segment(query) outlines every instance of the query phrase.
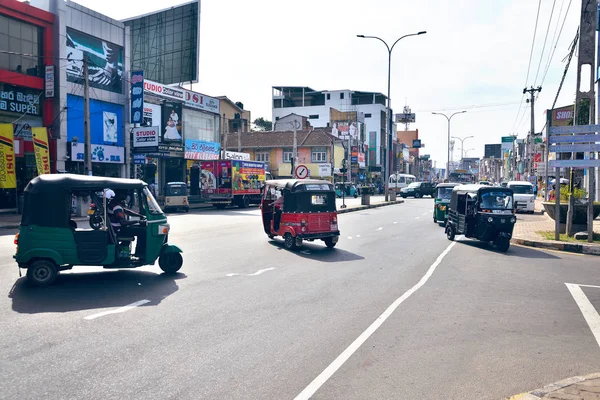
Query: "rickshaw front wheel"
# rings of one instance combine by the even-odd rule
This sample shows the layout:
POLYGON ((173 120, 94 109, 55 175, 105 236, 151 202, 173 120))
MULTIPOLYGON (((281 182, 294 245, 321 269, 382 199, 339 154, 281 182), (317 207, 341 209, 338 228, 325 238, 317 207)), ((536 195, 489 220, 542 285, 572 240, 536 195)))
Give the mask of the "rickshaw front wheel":
POLYGON ((40 259, 33 262, 28 266, 27 271, 27 278, 29 283, 33 285, 38 287, 47 286, 53 283, 56 278, 58 274, 58 270, 56 266, 52 261, 44 259, 40 259))
POLYGON ((446 230, 446 232, 448 240, 453 241, 454 241, 455 237, 455 232, 453 227, 451 226, 453 225, 447 225, 446 230))
POLYGON ((172 274, 176 273, 181 268, 183 263, 183 259, 181 253, 175 252, 166 253, 159 257, 159 266, 165 273, 172 274))
POLYGON ((500 252, 507 252, 510 246, 510 240, 505 238, 499 237, 498 237, 495 242, 495 244, 497 248, 500 252))
POLYGON ((296 247, 296 238, 291 235, 289 232, 284 235, 284 245, 286 249, 290 250, 294 250, 296 247))

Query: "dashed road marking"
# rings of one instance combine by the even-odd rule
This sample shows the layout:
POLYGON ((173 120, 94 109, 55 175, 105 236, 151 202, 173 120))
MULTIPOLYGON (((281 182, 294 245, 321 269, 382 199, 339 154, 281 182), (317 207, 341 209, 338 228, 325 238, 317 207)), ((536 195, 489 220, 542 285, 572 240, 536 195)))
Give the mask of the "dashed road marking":
POLYGON ((150 300, 144 299, 116 309, 102 312, 90 315, 89 315, 83 318, 86 320, 91 320, 104 316, 112 314, 122 313, 133 309, 137 307, 145 304, 150 302, 150 300))
POLYGON ((356 235, 357 238, 360 238, 362 236, 360 235, 356 235))
POLYGON ((400 305, 423 286, 433 274, 435 270, 456 243, 457 242, 453 242, 442 252, 420 280, 410 289, 397 299, 353 342, 328 366, 299 394, 295 398, 295 400, 307 400, 311 398, 323 384, 325 384, 328 380, 369 338, 393 313, 400 305))
POLYGON ((352 240, 352 236, 350 236, 346 237, 350 240, 352 240))
POLYGON ((399 222, 395 221, 394 220, 393 224, 397 224, 399 222))
POLYGON ((414 219, 419 219, 421 217, 418 216, 414 219))
POLYGON ((271 267, 271 268, 262 269, 257 271, 257 272, 250 274, 232 273, 226 274, 227 277, 240 276, 257 276, 269 271, 272 270, 276 269, 275 267, 271 267))
POLYGON ((376 229, 379 231, 383 230, 383 227, 380 227, 376 229))

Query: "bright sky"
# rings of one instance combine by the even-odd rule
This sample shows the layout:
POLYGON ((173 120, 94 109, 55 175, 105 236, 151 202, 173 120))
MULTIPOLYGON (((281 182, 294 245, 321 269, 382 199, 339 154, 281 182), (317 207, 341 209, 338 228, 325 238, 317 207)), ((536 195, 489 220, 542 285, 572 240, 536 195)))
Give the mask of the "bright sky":
MULTIPOLYGON (((251 110, 253 119, 259 117, 271 118, 271 85, 308 86, 318 90, 348 89, 387 92, 387 51, 380 41, 356 38, 357 34, 378 36, 390 42, 405 34, 426 30, 426 35, 406 38, 397 44, 392 57, 391 99, 395 114, 401 112, 404 105, 409 105, 416 114, 416 122, 410 129, 418 128, 425 147, 422 154, 431 154, 439 167, 446 162, 447 123, 445 118, 430 114, 435 111, 450 113, 465 109, 467 113, 452 118, 451 131, 453 136, 475 136, 464 143, 469 157, 483 156, 485 143, 500 143, 501 137, 515 133, 524 138, 529 129, 529 109, 524 101, 519 108, 524 86, 542 85, 543 89, 535 105, 536 132, 544 126, 544 110, 552 106, 565 66, 564 60, 578 28, 581 0, 542 0, 529 76, 526 80, 538 5, 536 0, 453 0, 307 0, 300 2, 277 0, 203 0, 201 6, 200 80, 194 89, 210 96, 226 95, 251 110), (546 64, 555 45, 555 52, 545 77, 546 64)), ((165 8, 185 1, 130 0, 76 0, 81 4, 114 18, 121 19, 165 8)), ((572 104, 574 100, 577 61, 574 57, 556 107, 572 104)), ((460 157, 460 142, 457 142, 454 160, 460 157)))

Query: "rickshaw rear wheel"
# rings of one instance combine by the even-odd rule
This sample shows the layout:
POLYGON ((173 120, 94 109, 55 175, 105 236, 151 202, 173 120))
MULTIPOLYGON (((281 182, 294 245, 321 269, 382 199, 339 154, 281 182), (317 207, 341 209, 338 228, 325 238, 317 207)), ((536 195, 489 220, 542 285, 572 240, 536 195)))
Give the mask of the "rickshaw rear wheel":
POLYGON ((507 252, 510 246, 510 240, 508 239, 499 237, 499 238, 496 239, 495 244, 497 248, 500 252, 507 252))
POLYGON ((294 250, 296 247, 296 238, 291 235, 289 232, 284 235, 284 245, 286 249, 290 250, 294 250))
POLYGON ((27 278, 29 283, 35 286, 41 287, 50 285, 54 282, 58 274, 58 270, 56 266, 52 261, 45 259, 38 259, 30 264, 27 269, 27 278))
POLYGON ((334 248, 336 246, 337 242, 334 242, 333 238, 331 237, 327 237, 329 238, 325 238, 324 241, 325 245, 329 248, 334 248))
POLYGON ((183 262, 183 258, 181 253, 173 252, 171 253, 166 253, 159 257, 159 266, 165 273, 172 274, 176 273, 182 266, 183 262))
POLYGON ((433 222, 436 223, 438 222, 436 217, 434 214, 433 218, 433 222))
POLYGON ((453 225, 447 225, 446 230, 446 232, 448 240, 453 241, 454 241, 455 237, 455 232, 453 227, 451 226, 453 225))

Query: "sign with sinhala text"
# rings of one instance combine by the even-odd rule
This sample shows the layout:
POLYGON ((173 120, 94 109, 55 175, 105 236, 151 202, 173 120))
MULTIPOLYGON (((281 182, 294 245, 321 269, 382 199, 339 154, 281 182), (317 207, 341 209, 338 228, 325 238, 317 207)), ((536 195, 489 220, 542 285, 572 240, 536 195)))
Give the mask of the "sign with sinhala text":
POLYGON ((549 140, 551 144, 556 143, 591 143, 600 141, 600 136, 593 134, 589 134, 587 135, 565 135, 561 136, 551 135, 549 140))
POLYGON ((564 145, 560 145, 550 146, 549 151, 552 152, 562 153, 581 152, 585 152, 600 151, 600 144, 568 144, 564 145))
POLYGON ((557 126, 559 127, 551 126, 549 129, 549 135, 564 134, 570 134, 587 133, 600 132, 600 125, 579 125, 575 126, 557 126))

